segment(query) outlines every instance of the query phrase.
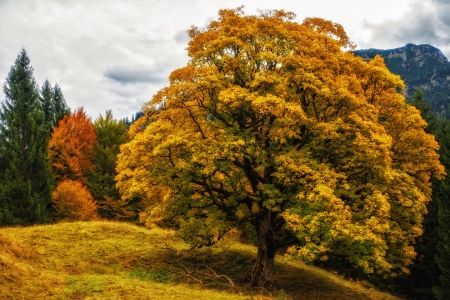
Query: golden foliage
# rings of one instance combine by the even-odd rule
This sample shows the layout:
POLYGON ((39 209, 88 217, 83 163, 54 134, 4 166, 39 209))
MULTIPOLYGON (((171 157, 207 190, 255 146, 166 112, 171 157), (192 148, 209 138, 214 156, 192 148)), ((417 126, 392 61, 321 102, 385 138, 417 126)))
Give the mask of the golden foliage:
POLYGON ((145 106, 148 110, 145 126, 138 124, 131 128, 132 140, 122 146, 118 161, 117 186, 126 199, 139 195, 148 199, 158 199, 144 215, 145 222, 152 224, 165 221, 182 228, 195 244, 212 242, 227 230, 248 222, 252 224, 264 214, 279 246, 294 235, 298 242, 290 252, 310 261, 344 257, 347 262, 364 272, 394 276, 406 270, 415 255, 411 246, 422 231, 421 223, 431 196, 430 177, 441 177, 444 172, 436 153, 438 146, 433 136, 423 132, 426 124, 416 109, 406 104, 403 96, 396 91, 404 86, 400 78, 389 72, 380 56, 368 63, 348 52, 353 46, 340 25, 321 19, 306 19, 302 25, 293 21, 294 14, 282 11, 268 11, 256 16, 247 16, 239 9, 219 11, 219 20, 212 21, 204 31, 194 27, 188 32, 191 38, 188 49, 190 60, 187 66, 171 73, 169 86, 163 89, 145 106), (171 192, 162 197, 154 197, 164 188, 171 192))
POLYGON ((58 184, 52 195, 52 202, 56 212, 56 217, 58 220, 71 221, 85 221, 98 220, 99 218, 97 211, 97 204, 87 188, 78 181, 68 180, 64 180, 58 184))

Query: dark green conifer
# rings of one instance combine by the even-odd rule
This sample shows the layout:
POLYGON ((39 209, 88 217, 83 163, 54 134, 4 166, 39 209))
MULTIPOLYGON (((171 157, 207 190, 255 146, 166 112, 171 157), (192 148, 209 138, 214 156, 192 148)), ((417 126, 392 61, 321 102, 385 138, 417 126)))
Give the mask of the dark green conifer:
POLYGON ((60 120, 64 118, 64 116, 69 115, 70 111, 69 107, 67 105, 64 97, 58 84, 55 84, 53 91, 53 104, 52 102, 54 117, 54 126, 56 126, 60 120))
POLYGON ((46 80, 43 85, 41 89, 41 97, 42 107, 44 114, 46 126, 48 126, 49 132, 51 132, 55 124, 54 123, 54 109, 53 105, 54 97, 54 93, 53 89, 48 80, 46 80))
POLYGON ((56 125, 57 126, 59 120, 63 119, 65 115, 68 115, 70 111, 66 103, 63 95, 59 86, 56 83, 54 89, 50 84, 47 79, 43 85, 41 91, 41 99, 43 111, 44 111, 45 121, 48 125, 50 129, 50 133, 56 125))
MULTIPOLYGON (((423 226, 424 233, 418 238, 414 247, 417 254, 416 258, 413 264, 409 267, 410 271, 410 275, 402 275, 395 279, 397 292, 406 294, 413 299, 434 299, 433 291, 433 287, 437 284, 439 276, 439 270, 435 258, 437 252, 438 236, 438 206, 436 198, 439 197, 439 191, 440 181, 436 179, 432 179, 433 189, 432 201, 427 206, 428 214, 424 215, 423 226)), ((435 134, 443 126, 439 125, 446 121, 434 116, 431 110, 431 104, 424 96, 423 90, 417 89, 409 103, 417 108, 420 112, 421 116, 429 125, 424 129, 428 133, 435 134)))
POLYGON ((47 149, 48 131, 45 125, 45 116, 41 103, 38 89, 33 74, 33 70, 25 49, 22 49, 10 71, 4 85, 4 91, 6 98, 1 105, 0 110, 0 156, 1 167, 0 174, 0 225, 43 223, 46 219, 46 211, 51 199, 51 192, 53 187, 49 161, 47 157, 47 149))
POLYGON ((439 189, 432 192, 436 194, 432 199, 436 201, 437 207, 437 216, 438 222, 437 231, 438 235, 437 248, 435 259, 437 263, 440 272, 439 273, 438 281, 433 289, 434 294, 436 298, 441 300, 446 299, 450 299, 450 121, 445 119, 436 134, 438 140, 440 145, 440 157, 441 163, 445 166, 445 170, 447 174, 446 178, 439 183, 439 189))
POLYGON ((424 93, 422 89, 418 88, 415 92, 411 100, 411 104, 417 108, 420 112, 422 117, 428 124, 427 128, 424 130, 428 133, 434 133, 437 120, 436 116, 433 113, 431 107, 432 109, 432 104, 429 100, 425 99, 424 93))
POLYGON ((440 145, 439 153, 441 162, 445 167, 447 175, 443 180, 432 180, 433 190, 432 201, 427 205, 428 213, 423 220, 424 232, 422 237, 418 241, 415 248, 418 255, 416 261, 411 267, 411 273, 406 290, 409 295, 415 299, 450 299, 450 121, 443 118, 439 118, 434 116, 431 111, 431 103, 424 98, 423 91, 420 89, 415 92, 411 102, 421 112, 421 116, 428 122, 427 132, 435 134, 436 138, 440 145))
POLYGON ((124 122, 114 119, 111 110, 107 110, 105 116, 100 115, 93 124, 96 132, 97 140, 91 168, 88 177, 88 186, 91 193, 98 202, 99 206, 98 211, 101 217, 109 219, 118 219, 131 221, 137 217, 131 203, 122 201, 119 192, 115 186, 114 178, 117 175, 116 170, 117 156, 120 151, 119 147, 128 140, 127 128, 124 122))

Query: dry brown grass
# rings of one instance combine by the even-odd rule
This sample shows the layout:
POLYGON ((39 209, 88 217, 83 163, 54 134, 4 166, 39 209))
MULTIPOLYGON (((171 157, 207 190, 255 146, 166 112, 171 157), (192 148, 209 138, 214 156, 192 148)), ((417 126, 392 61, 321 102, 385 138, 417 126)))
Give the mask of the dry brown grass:
POLYGON ((347 281, 336 275, 314 267, 308 266, 298 261, 290 261, 279 255, 276 265, 276 280, 282 291, 275 295, 263 290, 254 290, 245 285, 244 278, 251 268, 255 254, 255 248, 229 239, 212 248, 176 253, 167 249, 168 244, 175 248, 187 248, 184 244, 173 239, 173 232, 159 229, 149 230, 126 223, 104 222, 89 222, 63 223, 53 225, 18 228, 0 228, 0 299, 272 299, 398 299, 392 296, 372 289, 368 289, 357 283, 347 281), (195 274, 191 277, 184 275, 181 265, 195 272, 210 272, 206 265, 219 274, 224 274, 230 277, 236 285, 237 291, 231 292, 227 279, 215 279, 195 274))

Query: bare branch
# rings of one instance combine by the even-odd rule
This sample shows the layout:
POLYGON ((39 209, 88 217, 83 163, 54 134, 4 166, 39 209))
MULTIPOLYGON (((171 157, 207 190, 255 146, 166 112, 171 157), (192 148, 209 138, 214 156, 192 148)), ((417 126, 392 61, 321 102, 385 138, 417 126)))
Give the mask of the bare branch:
MULTIPOLYGON (((226 275, 218 274, 211 268, 205 263, 206 268, 212 273, 201 272, 196 270, 194 270, 190 269, 184 265, 176 261, 176 265, 183 269, 184 273, 182 273, 186 276, 195 280, 203 285, 204 285, 202 281, 199 279, 193 276, 193 275, 197 275, 204 276, 217 279, 226 279, 230 285, 230 289, 234 292, 236 291, 235 285, 231 279, 231 278, 226 275)), ((176 273, 179 274, 181 273, 176 273)))
POLYGON ((10 251, 7 247, 5 243, 3 243, 5 250, 14 256, 18 256, 16 254, 10 251))
POLYGON ((181 252, 185 252, 190 251, 197 247, 199 245, 197 244, 196 244, 190 248, 188 249, 176 249, 172 247, 171 248, 167 242, 164 243, 166 247, 161 248, 164 249, 169 250, 177 254, 181 252))

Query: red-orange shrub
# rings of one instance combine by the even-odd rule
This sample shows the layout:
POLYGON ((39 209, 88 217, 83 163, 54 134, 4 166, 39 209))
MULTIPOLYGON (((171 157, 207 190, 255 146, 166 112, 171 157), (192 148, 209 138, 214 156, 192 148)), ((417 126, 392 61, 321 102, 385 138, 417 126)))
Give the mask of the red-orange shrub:
POLYGON ((78 221, 87 221, 100 219, 97 212, 98 205, 86 187, 78 181, 68 180, 64 180, 58 184, 52 195, 52 200, 56 213, 57 220, 78 221))

